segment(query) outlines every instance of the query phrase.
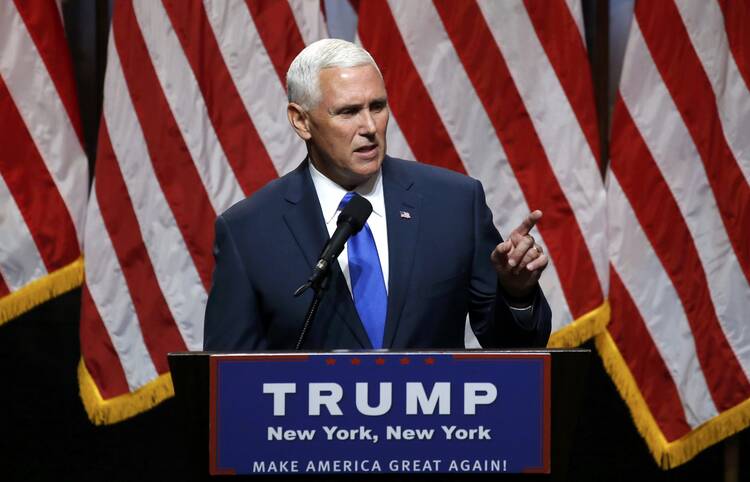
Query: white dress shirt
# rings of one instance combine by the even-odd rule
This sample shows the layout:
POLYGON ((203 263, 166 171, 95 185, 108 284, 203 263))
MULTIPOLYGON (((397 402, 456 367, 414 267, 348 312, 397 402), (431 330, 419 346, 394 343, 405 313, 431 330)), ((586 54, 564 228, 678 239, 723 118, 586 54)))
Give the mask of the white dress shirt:
MULTIPOLYGON (((389 260, 388 251, 388 241, 382 178, 382 172, 378 170, 378 173, 365 183, 357 187, 354 191, 372 203, 373 211, 367 221, 374 238, 383 274, 386 290, 388 290, 389 260)), ((336 222, 340 213, 339 205, 347 191, 318 171, 310 161, 309 170, 319 201, 329 235, 332 236, 337 226, 336 222)), ((352 290, 348 262, 347 245, 337 259, 350 291, 352 290)))

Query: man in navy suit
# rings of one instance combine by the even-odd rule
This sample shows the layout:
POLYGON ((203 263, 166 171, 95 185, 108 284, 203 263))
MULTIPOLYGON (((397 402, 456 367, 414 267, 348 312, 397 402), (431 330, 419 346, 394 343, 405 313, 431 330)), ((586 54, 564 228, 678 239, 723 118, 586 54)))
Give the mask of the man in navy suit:
POLYGON ((303 345, 305 349, 358 349, 463 348, 466 313, 476 336, 484 348, 545 346, 550 332, 551 311, 537 282, 549 259, 529 233, 542 214, 536 210, 503 242, 494 225, 480 182, 444 169, 386 156, 386 134, 389 113, 385 84, 377 66, 366 50, 342 40, 326 39, 307 46, 293 61, 287 74, 288 116, 293 129, 306 143, 309 154, 298 168, 230 208, 216 220, 216 268, 206 311, 204 349, 220 351, 248 351, 294 348, 313 293, 294 298, 294 290, 306 281, 323 247, 335 229, 345 193, 355 191, 370 201, 374 209, 354 246, 351 239, 332 268, 329 286, 303 345))

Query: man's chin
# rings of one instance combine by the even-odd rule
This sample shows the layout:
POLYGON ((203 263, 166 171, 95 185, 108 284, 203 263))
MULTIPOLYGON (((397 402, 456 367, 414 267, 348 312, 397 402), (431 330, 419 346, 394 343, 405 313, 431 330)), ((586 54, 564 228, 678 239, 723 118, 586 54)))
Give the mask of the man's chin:
POLYGON ((375 176, 376 176, 379 171, 382 161, 376 161, 369 162, 366 166, 358 165, 358 169, 350 171, 345 174, 346 180, 347 188, 353 188, 363 184, 375 176))
POLYGON ((368 179, 373 176, 377 174, 381 167, 382 163, 382 158, 376 158, 372 160, 365 163, 359 163, 358 167, 356 174, 366 179, 368 179))

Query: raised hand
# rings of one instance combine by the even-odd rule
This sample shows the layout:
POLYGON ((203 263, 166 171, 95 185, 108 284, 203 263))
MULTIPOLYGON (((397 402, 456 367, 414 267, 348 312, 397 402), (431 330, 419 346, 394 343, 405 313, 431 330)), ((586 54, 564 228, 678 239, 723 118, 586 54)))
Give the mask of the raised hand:
POLYGON ((542 247, 535 243, 534 238, 529 233, 542 216, 542 212, 538 209, 529 214, 523 222, 511 232, 507 239, 496 246, 491 255, 491 260, 498 275, 499 282, 505 292, 514 299, 523 300, 529 297, 533 292, 541 274, 548 264, 549 258, 543 251, 542 247))

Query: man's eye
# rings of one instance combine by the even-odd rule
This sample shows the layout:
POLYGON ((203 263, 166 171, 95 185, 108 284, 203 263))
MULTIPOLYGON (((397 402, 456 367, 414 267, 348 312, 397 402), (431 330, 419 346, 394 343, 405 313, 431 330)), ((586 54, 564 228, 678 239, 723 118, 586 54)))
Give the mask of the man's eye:
POLYGON ((380 112, 381 111, 385 108, 386 104, 384 103, 376 103, 371 106, 371 110, 376 112, 380 112))

